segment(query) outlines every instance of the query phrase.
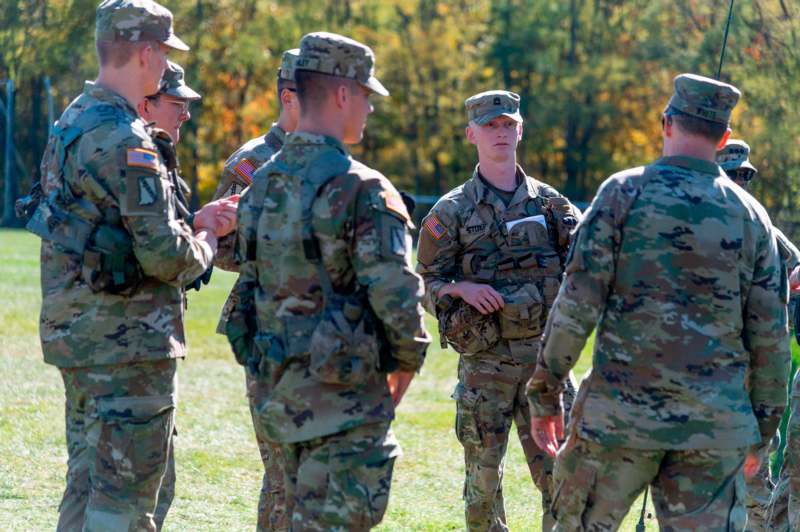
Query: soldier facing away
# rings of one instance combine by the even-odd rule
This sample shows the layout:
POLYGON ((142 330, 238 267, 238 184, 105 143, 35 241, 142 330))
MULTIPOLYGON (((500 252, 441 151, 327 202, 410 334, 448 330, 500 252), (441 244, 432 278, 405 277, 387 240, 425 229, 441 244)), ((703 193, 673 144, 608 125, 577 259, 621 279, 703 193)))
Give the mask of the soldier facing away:
POLYGON ((534 369, 541 334, 549 310, 558 291, 572 231, 581 213, 553 188, 526 175, 516 161, 516 147, 522 136, 522 118, 519 112, 519 95, 506 91, 487 91, 468 98, 465 103, 468 115, 467 138, 477 148, 479 161, 472 178, 440 199, 423 221, 419 239, 417 270, 425 280, 425 307, 439 320, 442 342, 448 341, 460 354, 457 385, 453 396, 457 403, 456 434, 464 449, 466 472, 464 491, 467 530, 507 530, 502 491, 502 468, 511 426, 514 421, 533 480, 542 493, 543 528, 547 530, 554 524, 548 510, 552 494, 552 459, 537 446, 530 436, 530 415, 524 388, 534 369))
MULTIPOLYGON (((299 49, 284 51, 277 77, 277 91, 280 104, 280 116, 266 134, 248 141, 228 158, 215 197, 227 197, 250 186, 256 169, 265 163, 283 147, 287 134, 295 130, 299 117, 299 108, 294 80, 294 71, 299 49)), ((246 390, 258 446, 264 468, 258 508, 257 527, 259 531, 288 529, 289 525, 285 507, 285 494, 282 468, 276 455, 280 453, 280 446, 269 442, 258 428, 257 407, 266 398, 269 391, 269 382, 258 378, 257 368, 245 367, 246 390)), ((233 257, 233 238, 225 238, 215 263, 222 268, 234 271, 240 270, 233 257)), ((218 333, 223 334, 230 315, 237 302, 237 286, 234 286, 224 306, 217 329, 218 333)))
POLYGON ((147 95, 158 91, 169 48, 189 49, 172 31, 172 15, 167 9, 149 0, 106 0, 96 8, 96 46, 101 68, 96 82, 86 82, 83 93, 68 106, 54 127, 42 163, 42 187, 46 199, 41 202, 27 227, 42 237, 41 258, 42 309, 39 323, 44 360, 60 369, 66 394, 67 484, 59 510, 58 530, 156 530, 153 515, 170 451, 176 401, 176 359, 185 356, 183 286, 206 270, 214 255, 218 236, 231 231, 235 223, 235 201, 214 202, 196 214, 193 228, 177 218, 167 171, 149 130, 134 107, 147 95))
POLYGON ((236 356, 257 370, 258 378, 268 383, 269 391, 257 407, 258 430, 271 442, 283 446, 279 459, 285 473, 287 508, 293 530, 367 530, 381 521, 387 505, 394 461, 401 451, 390 427, 394 411, 423 360, 429 338, 422 321, 422 282, 410 267, 410 219, 399 193, 383 175, 351 159, 344 146, 359 142, 371 108, 370 94, 389 95, 373 74, 374 56, 370 48, 337 34, 311 33, 302 38, 295 77, 301 114, 296 132, 289 135, 282 150, 255 173, 251 187, 243 194, 237 229, 238 251, 242 260, 237 303, 225 327, 236 356))
MULTIPOLYGON (((147 96, 139 102, 137 109, 144 122, 153 126, 151 134, 167 169, 169 179, 173 189, 174 208, 177 216, 190 225, 192 216, 187 199, 190 189, 178 171, 178 159, 175 151, 177 143, 180 139, 180 127, 191 118, 189 107, 190 103, 200 100, 201 96, 184 82, 184 70, 180 65, 168 60, 167 67, 164 72, 159 90, 156 94, 147 96)), ((161 530, 174 497, 176 477, 174 454, 175 439, 177 428, 173 432, 173 441, 169 451, 166 471, 158 495, 158 503, 154 517, 156 528, 161 530)), ((202 276, 187 286, 199 288, 202 276)))
POLYGON ((549 319, 537 367, 528 389, 533 415, 533 437, 555 455, 557 435, 564 431, 560 397, 564 378, 577 361, 586 339, 597 325, 591 373, 583 380, 573 409, 568 440, 558 454, 554 476, 558 495, 553 505, 558 530, 615 530, 635 499, 650 484, 660 527, 666 530, 744 530, 745 523, 743 463, 749 475, 758 468, 758 449, 773 437, 785 405, 789 355, 786 321, 787 282, 769 217, 759 203, 729 179, 715 162, 716 150, 728 140, 730 114, 740 95, 736 87, 701 76, 686 74, 675 77, 674 92, 662 116, 663 157, 649 165, 617 173, 604 182, 581 223, 567 263, 567 274, 549 319))

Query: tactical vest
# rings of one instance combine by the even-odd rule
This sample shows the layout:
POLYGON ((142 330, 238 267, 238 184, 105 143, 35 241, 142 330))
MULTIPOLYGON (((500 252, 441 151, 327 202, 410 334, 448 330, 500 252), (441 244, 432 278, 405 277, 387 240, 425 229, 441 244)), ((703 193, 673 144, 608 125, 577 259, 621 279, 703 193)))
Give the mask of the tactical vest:
MULTIPOLYGON (((346 293, 336 291, 324 263, 318 240, 313 230, 313 205, 320 192, 331 180, 348 172, 353 160, 338 151, 326 151, 305 167, 301 177, 302 245, 305 259, 315 267, 323 293, 324 303, 321 311, 313 315, 297 316, 281 320, 280 330, 265 331, 252 329, 257 327, 251 319, 246 325, 252 338, 252 347, 236 355, 252 372, 276 381, 279 377, 281 369, 291 362, 308 358, 309 370, 320 382, 359 388, 379 371, 393 371, 398 364, 391 356, 382 323, 377 318, 369 305, 364 289, 358 288, 346 293)), ((251 185, 251 224, 243 227, 245 247, 242 251, 246 261, 256 261, 257 231, 271 174, 292 174, 292 170, 281 161, 273 158, 265 166, 261 177, 251 185)), ((233 346, 242 332, 242 324, 232 317, 226 325, 226 333, 233 346)))
POLYGON ((63 127, 58 123, 53 127, 52 137, 45 156, 46 172, 54 181, 49 193, 41 199, 25 229, 60 248, 81 257, 81 277, 93 291, 123 292, 134 289, 142 279, 143 275, 133 252, 132 239, 122 226, 119 212, 112 209, 101 211, 94 203, 73 194, 64 176, 64 170, 69 150, 82 136, 109 121, 120 121, 128 117, 123 111, 109 104, 102 104, 91 107, 79 114, 71 126, 63 127))

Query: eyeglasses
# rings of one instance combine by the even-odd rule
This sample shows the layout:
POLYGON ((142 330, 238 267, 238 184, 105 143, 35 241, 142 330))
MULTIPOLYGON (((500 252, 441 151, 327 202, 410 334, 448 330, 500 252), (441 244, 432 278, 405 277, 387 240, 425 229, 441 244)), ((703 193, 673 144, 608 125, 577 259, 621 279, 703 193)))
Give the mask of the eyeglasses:
POLYGON ((755 177, 756 173, 754 170, 746 168, 741 168, 734 170, 728 172, 728 173, 732 179, 744 182, 749 182, 755 177))
POLYGON ((164 101, 170 104, 175 106, 180 107, 180 113, 185 114, 189 112, 189 102, 185 100, 168 99, 165 97, 164 101))

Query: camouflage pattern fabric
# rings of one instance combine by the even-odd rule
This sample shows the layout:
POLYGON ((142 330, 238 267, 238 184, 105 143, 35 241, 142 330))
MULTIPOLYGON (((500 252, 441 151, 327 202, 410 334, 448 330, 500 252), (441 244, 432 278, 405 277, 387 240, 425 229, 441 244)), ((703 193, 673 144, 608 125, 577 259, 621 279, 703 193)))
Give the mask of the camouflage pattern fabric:
MULTIPOLYGON (((240 250, 246 250, 236 294, 240 297, 233 314, 253 303, 260 338, 269 337, 284 349, 284 361, 273 359, 273 350, 264 348, 258 378, 268 383, 268 396, 259 402, 257 413, 258 432, 285 448, 334 435, 343 442, 358 441, 358 430, 367 425, 386 425, 395 416, 385 375, 375 370, 378 352, 372 352, 361 381, 348 384, 330 382, 312 368, 311 344, 313 340, 344 350, 331 355, 346 357, 359 346, 340 343, 341 337, 321 338, 324 303, 318 269, 306 259, 303 249, 301 199, 307 182, 303 177, 320 158, 332 157, 345 161, 349 170, 336 176, 317 193, 311 216, 323 263, 334 289, 340 294, 362 288, 373 311, 383 325, 389 348, 404 372, 421 368, 429 338, 422 321, 422 282, 410 268, 410 220, 398 192, 384 176, 350 159, 343 145, 335 139, 306 133, 294 133, 269 165, 263 166, 254 176, 254 183, 264 188, 263 205, 252 205, 253 189, 246 191, 239 205, 238 234, 240 250), (255 228, 253 255, 249 256, 250 228, 255 228), (282 168, 282 172, 272 172, 270 168, 282 168)), ((297 485, 311 485, 302 477, 308 469, 298 465, 297 485)), ((287 495, 287 513, 292 516, 292 495, 287 495)), ((304 510, 300 507, 291 518, 293 523, 304 510)))
POLYGON ((604 445, 577 437, 573 433, 559 453, 554 475, 556 491, 552 509, 558 522, 553 530, 559 532, 617 530, 632 504, 649 484, 660 528, 666 531, 695 531, 699 530, 740 532, 744 529, 747 516, 744 506, 744 480, 741 471, 747 449, 647 450, 604 445))
POLYGON ((791 530, 797 530, 800 526, 800 370, 795 374, 790 401, 791 412, 787 428, 787 442, 784 451, 784 463, 770 502, 768 526, 770 530, 782 531, 791 530))
POLYGON ((191 48, 173 33, 173 17, 170 11, 157 3, 150 0, 105 0, 96 8, 96 29, 95 36, 97 41, 120 41, 137 42, 156 41, 179 50, 186 51, 191 48))
POLYGON ((177 429, 175 428, 172 435, 172 440, 168 452, 166 468, 158 493, 156 509, 154 515, 154 522, 157 530, 162 530, 167 515, 175 497, 176 478, 175 457, 175 442, 177 434, 177 429))
POLYGON ((516 121, 521 123, 523 120, 519 110, 520 100, 520 96, 513 92, 501 90, 492 90, 479 93, 468 98, 465 102, 468 120, 479 125, 483 125, 500 116, 506 116, 516 121))
POLYGON ((94 204, 110 222, 117 220, 133 240, 134 254, 146 277, 132 294, 94 293, 81 276, 82 257, 43 240, 41 255, 41 280, 43 297, 47 304, 41 307, 40 332, 45 362, 61 367, 80 367, 183 357, 186 353, 183 322, 184 300, 182 287, 199 276, 210 266, 213 256, 210 246, 196 238, 191 228, 179 220, 167 171, 151 138, 135 111, 123 97, 102 87, 87 83, 83 93, 65 110, 58 123, 62 127, 67 127, 92 106, 108 104, 118 107, 126 118, 107 122, 79 138, 69 149, 62 179, 54 143, 50 141, 42 162, 42 185, 46 195, 64 188, 94 204))
POLYGON ((487 185, 476 169, 469 181, 445 195, 423 220, 419 238, 417 270, 425 281, 425 306, 440 322, 452 340, 453 324, 463 313, 471 334, 463 337, 467 341, 450 343, 462 353, 459 363, 459 381, 453 396, 456 401, 456 434, 465 451, 466 473, 464 491, 466 521, 468 530, 506 530, 501 481, 502 467, 512 420, 516 426, 534 482, 542 493, 544 527, 550 524, 548 509, 552 488, 552 459, 538 448, 529 436, 530 414, 522 392, 532 372, 544 322, 557 293, 572 229, 576 224, 581 213, 552 188, 528 176, 518 166, 517 173, 519 185, 507 206, 487 185), (445 283, 463 280, 492 284, 503 296, 507 306, 501 312, 486 316, 468 310, 469 305, 461 301, 447 309, 437 294, 445 283))
POLYGON ((158 94, 163 94, 189 101, 201 100, 201 95, 188 86, 185 81, 185 71, 179 64, 168 60, 167 67, 164 72, 158 94))
POLYGON ((68 457, 67 485, 59 508, 58 531, 158 530, 153 518, 162 477, 165 473, 173 429, 176 400, 176 361, 169 359, 94 367, 61 368, 66 394, 66 426, 68 457))
POLYGON ((366 531, 377 525, 382 519, 387 506, 395 458, 400 455, 400 449, 388 423, 364 424, 345 432, 300 443, 285 445, 283 450, 287 479, 287 493, 292 520, 292 530, 327 532, 331 531, 348 532, 366 531))
POLYGON ((665 114, 681 113, 715 123, 728 124, 733 110, 742 93, 735 87, 726 83, 694 74, 679 74, 674 80, 674 90, 665 110, 665 114))

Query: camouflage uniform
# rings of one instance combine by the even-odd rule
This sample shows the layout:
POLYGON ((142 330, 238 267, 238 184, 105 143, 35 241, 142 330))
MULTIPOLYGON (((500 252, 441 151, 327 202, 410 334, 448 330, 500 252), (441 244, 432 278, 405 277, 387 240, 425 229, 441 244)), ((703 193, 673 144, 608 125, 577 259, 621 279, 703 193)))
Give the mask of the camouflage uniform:
MULTIPOLYGON (((257 431, 270 442, 282 445, 281 463, 285 473, 287 506, 293 530, 365 530, 379 523, 385 511, 394 460, 401 451, 388 425, 395 415, 384 372, 377 369, 382 344, 403 371, 419 370, 429 339, 422 322, 422 283, 410 268, 410 219, 397 191, 385 177, 351 159, 339 140, 309 133, 290 133, 283 149, 255 173, 252 186, 244 193, 239 207, 238 248, 243 261, 237 291, 238 301, 225 327, 236 356, 255 369, 268 390, 256 409, 257 431)), ((387 93, 372 75, 373 55, 367 47, 335 34, 317 33, 304 36, 297 68, 349 77, 379 93, 387 93)))
MULTIPOLYGON (((60 507, 59 530, 155 530, 153 512, 170 451, 176 401, 176 359, 185 356, 183 284, 201 274, 214 258, 210 245, 197 239, 189 227, 177 219, 172 190, 165 167, 150 134, 132 106, 121 95, 87 81, 83 93, 70 104, 56 124, 42 162, 42 188, 45 195, 28 227, 44 238, 41 249, 41 278, 43 301, 40 319, 40 334, 45 362, 59 367, 65 384, 68 461, 67 485, 60 507), (121 264, 114 252, 126 249, 130 252, 121 264)), ((97 38, 109 41, 155 40, 180 49, 188 49, 172 32, 172 13, 152 1, 106 1, 97 8, 97 38)))
MULTIPOLYGON (((503 463, 512 421, 515 425, 534 482, 542 494, 544 529, 552 524, 548 511, 552 489, 552 459, 538 448, 530 436, 530 415, 524 388, 533 372, 541 334, 548 312, 558 292, 571 231, 578 223, 580 212, 553 188, 528 176, 517 166, 517 189, 506 202, 484 179, 477 166, 470 180, 440 198, 423 221, 419 238, 417 271, 425 281, 425 305, 428 311, 439 319, 442 346, 446 348, 445 337, 460 354, 457 385, 453 394, 456 404, 456 434, 464 449, 466 473, 464 486, 465 514, 468 530, 507 530, 503 501, 502 482, 503 463), (489 284, 503 296, 506 306, 500 311, 485 317, 463 300, 437 295, 444 285, 454 281, 468 281, 489 284)), ((487 91, 466 100, 469 119, 480 126, 499 116, 508 116, 520 122, 518 95, 504 91, 487 91)))
MULTIPOLYGON (((714 162, 674 155, 612 176, 605 182, 582 220, 566 267, 567 275, 548 321, 536 369, 528 390, 533 416, 559 416, 561 383, 574 365, 589 334, 597 326, 591 373, 583 380, 572 412, 567 443, 559 452, 555 469, 556 492, 553 505, 558 530, 616 529, 637 496, 650 484, 660 527, 669 530, 743 530, 746 519, 742 465, 748 448, 769 440, 775 432, 785 405, 789 354, 786 324, 787 281, 767 214, 758 202, 731 181, 714 162)), ((726 124, 740 93, 735 87, 706 78, 684 74, 675 79, 675 91, 664 115, 682 114, 726 124)))
MULTIPOLYGON (((773 485, 770 467, 770 455, 780 451, 780 431, 771 439, 769 447, 765 448, 758 472, 746 481, 747 487, 746 505, 748 516, 747 530, 753 532, 772 529, 786 529, 787 524, 780 525, 781 520, 785 521, 788 501, 788 493, 785 489, 789 482, 778 482, 781 489, 777 490, 773 485)), ((757 177, 757 170, 749 160, 750 148, 746 142, 736 139, 729 139, 724 147, 716 153, 717 162, 730 178, 739 185, 746 189, 753 178, 757 177)), ((800 252, 779 229, 773 227, 777 240, 778 250, 785 265, 787 273, 792 271, 796 265, 800 263, 800 252)), ((782 476, 787 476, 784 468, 782 476)))
MULTIPOLYGON (((229 157, 225 164, 223 175, 215 193, 214 198, 227 197, 247 189, 252 182, 254 172, 283 147, 286 137, 286 132, 274 123, 267 134, 247 142, 229 157)), ((287 530, 289 525, 285 505, 285 493, 282 468, 277 457, 280 452, 280 446, 268 442, 257 429, 256 438, 264 468, 258 508, 257 530, 287 530)), ((258 426, 256 409, 266 397, 269 391, 268 383, 260 379, 245 367, 245 375, 247 396, 254 427, 258 426)), ((233 258, 233 240, 226 237, 221 243, 222 247, 215 263, 228 270, 238 271, 239 267, 233 258)), ((284 52, 278 76, 281 80, 294 81, 294 66, 299 50, 293 49, 284 52)), ((237 281, 224 305, 217 329, 218 333, 225 335, 225 328, 231 312, 236 305, 239 280, 237 281)))

